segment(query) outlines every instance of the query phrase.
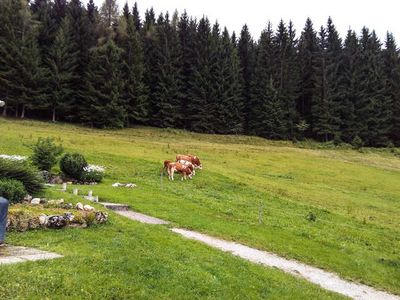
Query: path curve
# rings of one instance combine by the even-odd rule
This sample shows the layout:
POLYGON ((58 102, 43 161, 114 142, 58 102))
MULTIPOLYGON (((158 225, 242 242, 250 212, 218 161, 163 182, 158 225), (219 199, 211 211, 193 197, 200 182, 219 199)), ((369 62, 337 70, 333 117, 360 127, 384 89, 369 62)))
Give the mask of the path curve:
MULTIPOLYGON (((383 291, 380 291, 372 287, 342 279, 338 275, 297 261, 284 258, 269 252, 263 251, 233 242, 220 239, 194 231, 178 228, 170 228, 171 231, 189 239, 198 241, 223 251, 228 252, 234 255, 255 263, 270 267, 275 267, 285 272, 307 280, 322 287, 327 290, 339 293, 354 299, 361 300, 400 300, 400 297, 383 291)), ((116 213, 136 221, 147 224, 170 224, 167 221, 129 210, 124 211, 115 211, 116 213)))

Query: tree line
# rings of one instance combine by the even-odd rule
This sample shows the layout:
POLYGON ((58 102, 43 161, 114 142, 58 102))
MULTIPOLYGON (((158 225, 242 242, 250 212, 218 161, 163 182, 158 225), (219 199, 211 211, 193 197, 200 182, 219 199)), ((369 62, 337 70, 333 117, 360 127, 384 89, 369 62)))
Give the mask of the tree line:
POLYGON ((92 0, 85 6, 78 0, 2 0, 0 4, 0 98, 7 104, 3 111, 3 116, 46 118, 79 123, 101 128, 120 128, 140 124, 162 127, 182 128, 198 132, 228 134, 243 133, 273 139, 290 139, 313 138, 317 140, 353 143, 357 141, 369 146, 400 145, 400 56, 394 37, 389 32, 383 46, 375 32, 364 27, 359 35, 350 29, 343 41, 332 20, 317 30, 309 18, 298 36, 292 23, 281 21, 275 29, 269 22, 258 41, 253 40, 245 24, 238 37, 216 23, 211 25, 206 16, 198 20, 185 13, 162 13, 157 16, 152 8, 147 10, 142 21, 136 4, 131 8, 126 4, 120 14, 115 0, 106 0, 99 9, 92 0))

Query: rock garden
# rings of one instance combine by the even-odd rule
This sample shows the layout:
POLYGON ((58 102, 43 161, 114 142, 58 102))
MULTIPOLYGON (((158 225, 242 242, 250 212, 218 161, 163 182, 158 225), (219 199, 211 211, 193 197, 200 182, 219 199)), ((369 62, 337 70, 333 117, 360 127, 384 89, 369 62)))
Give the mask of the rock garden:
MULTIPOLYGON (((66 192, 68 184, 96 184, 104 178, 105 167, 88 164, 84 156, 79 153, 65 153, 61 145, 57 145, 52 138, 39 138, 36 144, 32 146, 32 155, 27 157, 14 154, 12 155, 0 154, 0 197, 7 199, 10 203, 6 225, 7 231, 24 231, 34 229, 42 229, 46 228, 57 229, 65 227, 87 227, 94 224, 102 224, 108 221, 108 213, 98 210, 94 207, 80 202, 76 203, 67 202, 62 199, 56 199, 44 198, 46 186, 62 185, 62 190, 66 192)), ((97 203, 98 197, 93 197, 91 191, 86 199, 97 203)), ((74 188, 74 195, 79 194, 74 188)))

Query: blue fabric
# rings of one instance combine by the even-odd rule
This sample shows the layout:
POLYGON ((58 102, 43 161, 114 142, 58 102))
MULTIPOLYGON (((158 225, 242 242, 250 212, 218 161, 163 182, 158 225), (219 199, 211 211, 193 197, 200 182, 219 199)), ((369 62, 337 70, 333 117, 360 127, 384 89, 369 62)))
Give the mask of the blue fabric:
POLYGON ((5 237, 6 229, 7 218, 8 210, 8 200, 7 200, 4 198, 0 197, 0 242, 3 242, 5 237))

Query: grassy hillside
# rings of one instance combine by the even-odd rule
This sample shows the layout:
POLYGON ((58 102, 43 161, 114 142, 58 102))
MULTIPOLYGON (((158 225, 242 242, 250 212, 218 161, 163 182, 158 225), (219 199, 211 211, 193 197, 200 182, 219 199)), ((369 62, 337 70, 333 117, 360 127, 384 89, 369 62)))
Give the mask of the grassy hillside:
MULTIPOLYGON (((107 166, 107 176, 102 184, 90 188, 104 200, 129 204, 136 210, 169 220, 179 226, 193 229, 270 251, 339 273, 341 276, 400 294, 400 159, 389 151, 366 149, 363 153, 346 149, 308 149, 296 147, 287 142, 272 142, 257 138, 230 136, 203 135, 168 129, 141 128, 117 131, 101 131, 67 125, 53 125, 46 123, 0 119, 0 154, 31 154, 27 146, 41 136, 52 136, 62 141, 66 150, 83 152, 90 162, 107 166), (173 159, 176 153, 194 153, 201 157, 204 168, 190 181, 169 181, 159 174, 163 159, 173 159), (112 188, 111 184, 116 181, 137 183, 138 189, 130 190, 112 188), (308 220, 310 215, 317 217, 315 222, 308 220)), ((22 271, 30 269, 33 265, 10 266, 4 269, 20 282, 19 291, 27 296, 36 295, 30 288, 22 289, 22 285, 43 284, 48 275, 70 279, 65 283, 54 281, 53 291, 58 287, 62 291, 69 285, 82 280, 82 286, 99 271, 91 267, 98 266, 102 271, 108 263, 121 278, 112 278, 113 295, 124 294, 128 291, 151 297, 170 297, 183 293, 189 297, 230 297, 237 294, 251 297, 286 297, 292 294, 304 299, 311 295, 322 297, 334 296, 277 271, 254 266, 192 242, 185 241, 161 228, 142 226, 113 215, 114 222, 103 229, 69 230, 54 232, 34 232, 10 235, 10 242, 31 245, 60 252, 67 255, 62 264, 56 261, 36 263, 42 268, 33 282, 22 271), (146 265, 151 271, 140 273, 140 267, 146 265), (105 265, 100 264, 106 255, 117 254, 105 260, 105 265), (131 281, 129 290, 121 286, 131 281), (79 267, 79 272, 72 270, 72 266, 79 267), (62 272, 57 275, 47 270, 62 272)), ((0 271, 0 282, 9 282, 8 276, 0 271)), ((107 280, 108 274, 102 274, 100 280, 107 280)), ((57 195, 58 191, 50 190, 49 195, 57 195)), ((4 287, 14 287, 15 281, 4 287)), ((0 293, 5 290, 2 283, 0 293)))

